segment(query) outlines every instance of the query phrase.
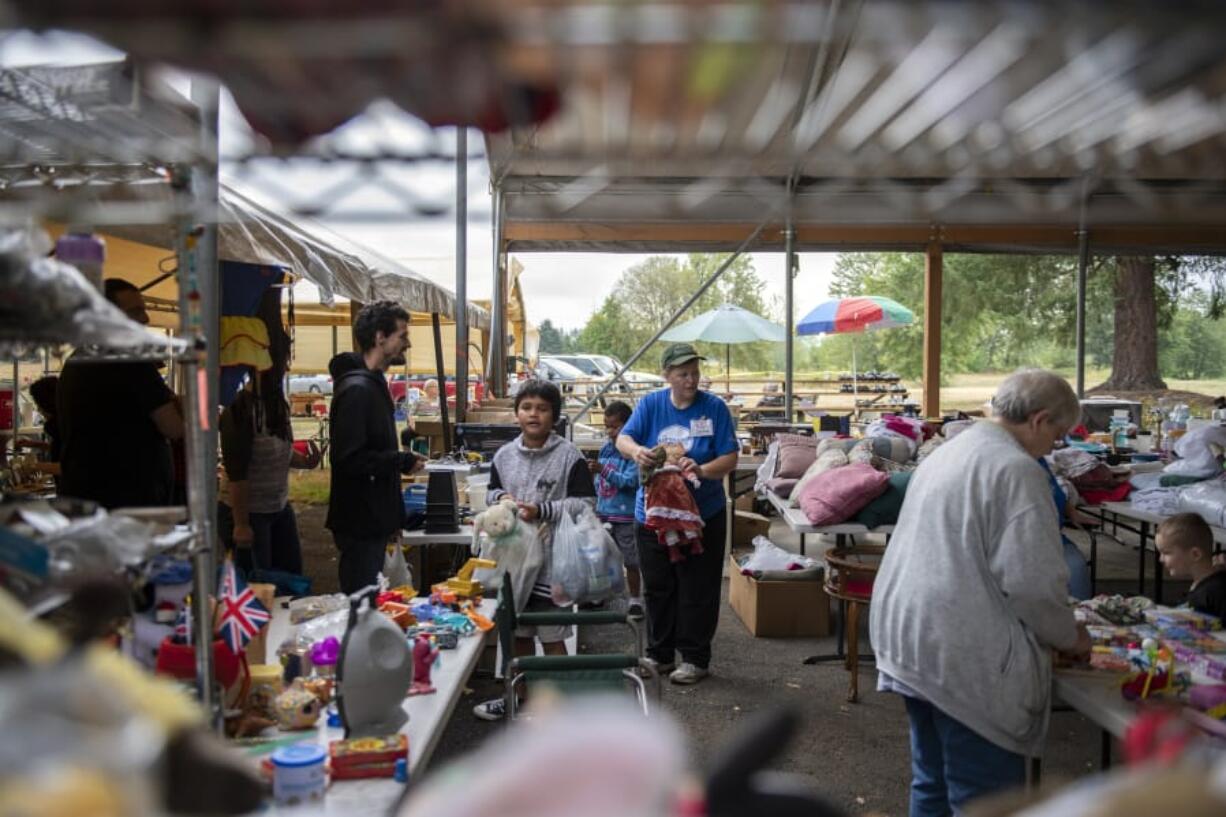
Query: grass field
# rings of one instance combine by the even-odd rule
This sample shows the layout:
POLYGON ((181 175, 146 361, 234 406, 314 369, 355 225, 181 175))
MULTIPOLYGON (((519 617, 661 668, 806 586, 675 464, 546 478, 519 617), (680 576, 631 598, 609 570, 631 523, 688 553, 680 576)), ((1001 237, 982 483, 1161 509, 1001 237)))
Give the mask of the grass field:
MULTIPOLYGON (((1007 377, 1009 373, 978 373, 974 374, 959 374, 951 376, 941 388, 941 405, 943 409, 973 410, 983 408, 1001 382, 1007 377)), ((1166 383, 1171 390, 1197 393, 1211 397, 1226 394, 1226 379, 1190 381, 1167 379, 1166 383)), ((1087 389, 1092 389, 1106 380, 1110 374, 1108 369, 1087 370, 1086 377, 1087 389)), ((908 387, 911 391, 911 398, 917 402, 921 401, 923 390, 921 384, 907 382, 908 387)), ((1076 374, 1071 371, 1061 371, 1072 385, 1076 374)))

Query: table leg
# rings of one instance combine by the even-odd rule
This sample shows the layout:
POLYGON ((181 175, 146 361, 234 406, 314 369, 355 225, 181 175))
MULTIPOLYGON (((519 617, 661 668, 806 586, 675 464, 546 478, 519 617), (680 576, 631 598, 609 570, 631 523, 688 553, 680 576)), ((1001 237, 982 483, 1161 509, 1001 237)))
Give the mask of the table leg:
POLYGON ((851 602, 847 622, 847 633, 848 651, 846 667, 850 674, 850 685, 848 701, 854 703, 858 701, 858 667, 859 661, 858 638, 858 630, 860 603, 851 602))
POLYGON ((1030 759, 1030 771, 1028 783, 1028 787, 1033 789, 1038 788, 1041 782, 1042 762, 1042 757, 1035 756, 1030 759))
POLYGON ((801 555, 805 555, 806 551, 806 533, 800 533, 800 551, 801 555))
POLYGON ((1147 535, 1148 525, 1146 522, 1141 522, 1139 528, 1140 543, 1139 552, 1138 595, 1145 596, 1145 540, 1147 535))
POLYGON ((1097 534, 1093 532, 1089 532, 1090 544, 1090 561, 1089 565, 1091 581, 1091 594, 1096 596, 1097 590, 1097 534))
POLYGON ((1112 736, 1107 730, 1103 729, 1100 735, 1101 746, 1100 765, 1101 770, 1106 771, 1110 769, 1112 761, 1112 736))
MULTIPOLYGON (((1154 569, 1154 597, 1155 603, 1161 605, 1163 602, 1163 581, 1164 575, 1163 566, 1161 560, 1161 555, 1157 548, 1156 539, 1153 553, 1154 569)), ((1143 523, 1147 529, 1149 523, 1143 523)))

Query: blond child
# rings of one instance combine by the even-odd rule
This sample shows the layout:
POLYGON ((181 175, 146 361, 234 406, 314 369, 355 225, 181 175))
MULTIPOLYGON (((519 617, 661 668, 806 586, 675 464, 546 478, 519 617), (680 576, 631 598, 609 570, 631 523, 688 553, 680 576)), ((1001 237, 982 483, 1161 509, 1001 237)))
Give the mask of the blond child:
POLYGON ((1214 541, 1210 526, 1196 513, 1179 513, 1168 518, 1159 525, 1156 536, 1156 544, 1162 563, 1172 578, 1191 579, 1192 583, 1187 599, 1189 606, 1199 612, 1214 615, 1226 622, 1226 571, 1214 563, 1214 541))

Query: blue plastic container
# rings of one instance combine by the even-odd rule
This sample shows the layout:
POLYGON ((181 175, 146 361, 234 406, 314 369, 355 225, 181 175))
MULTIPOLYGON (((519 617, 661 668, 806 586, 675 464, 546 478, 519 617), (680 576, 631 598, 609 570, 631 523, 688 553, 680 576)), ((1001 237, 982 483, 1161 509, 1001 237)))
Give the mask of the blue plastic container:
POLYGON ((419 513, 424 513, 426 509, 427 486, 424 484, 411 484, 404 489, 403 498, 406 514, 419 513))

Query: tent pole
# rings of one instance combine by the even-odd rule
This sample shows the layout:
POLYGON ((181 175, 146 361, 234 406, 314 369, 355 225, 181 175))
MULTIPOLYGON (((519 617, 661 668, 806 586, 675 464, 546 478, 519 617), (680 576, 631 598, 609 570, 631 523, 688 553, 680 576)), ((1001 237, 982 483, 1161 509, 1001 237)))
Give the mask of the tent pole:
POLYGON ((922 409, 926 417, 937 417, 940 413, 941 324, 943 293, 943 248, 939 242, 933 241, 927 245, 925 259, 924 300, 923 381, 923 402, 922 409))
POLYGON ((793 416, 792 412, 794 391, 794 269, 796 264, 795 241, 795 230, 791 220, 791 209, 790 206, 788 224, 784 232, 785 246, 785 385, 784 401, 786 422, 790 423, 793 416))
POLYGON ((493 394, 498 397, 505 397, 507 393, 506 382, 505 327, 505 289, 503 281, 502 248, 504 200, 500 189, 495 186, 492 199, 493 263, 493 281, 491 325, 489 352, 487 363, 487 387, 492 387, 493 394))
POLYGON ((186 358, 182 369, 184 392, 184 436, 189 518, 195 538, 192 553, 192 595, 195 608, 192 623, 199 700, 211 728, 221 729, 220 707, 214 693, 211 616, 207 614, 207 600, 215 588, 217 403, 219 364, 217 344, 219 317, 219 277, 217 273, 217 219, 219 190, 217 169, 219 86, 214 80, 192 79, 191 98, 200 111, 200 146, 202 158, 195 166, 182 169, 185 184, 177 185, 191 214, 179 225, 178 250, 180 334, 195 352, 186 358))
MULTIPOLYGON (((432 323, 437 375, 440 386, 440 396, 439 400, 444 448, 444 454, 450 453, 452 449, 452 442, 450 430, 447 402, 445 369, 440 318, 438 313, 432 313, 432 323)), ((460 384, 457 380, 457 404, 460 384)))
POLYGON ((586 403, 574 416, 574 423, 578 423, 607 391, 623 378, 625 372, 629 370, 664 333, 711 287, 739 256, 743 254, 765 228, 770 218, 775 214, 773 210, 750 234, 703 284, 698 287, 690 297, 623 365, 586 403))
POLYGON ((1087 299, 1087 285, 1089 254, 1089 246, 1088 231, 1083 228, 1078 230, 1078 244, 1079 248, 1077 286, 1076 319, 1076 393, 1079 398, 1084 398, 1085 394, 1086 321, 1087 299))
POLYGON ((467 127, 457 125, 456 134, 456 270, 455 299, 456 303, 455 330, 456 423, 465 422, 467 410, 468 374, 468 336, 466 271, 467 235, 467 127))
POLYGON ((12 450, 15 456, 18 451, 18 441, 20 426, 20 393, 19 370, 19 359, 14 355, 12 366, 12 381, 13 385, 12 398, 12 450))

